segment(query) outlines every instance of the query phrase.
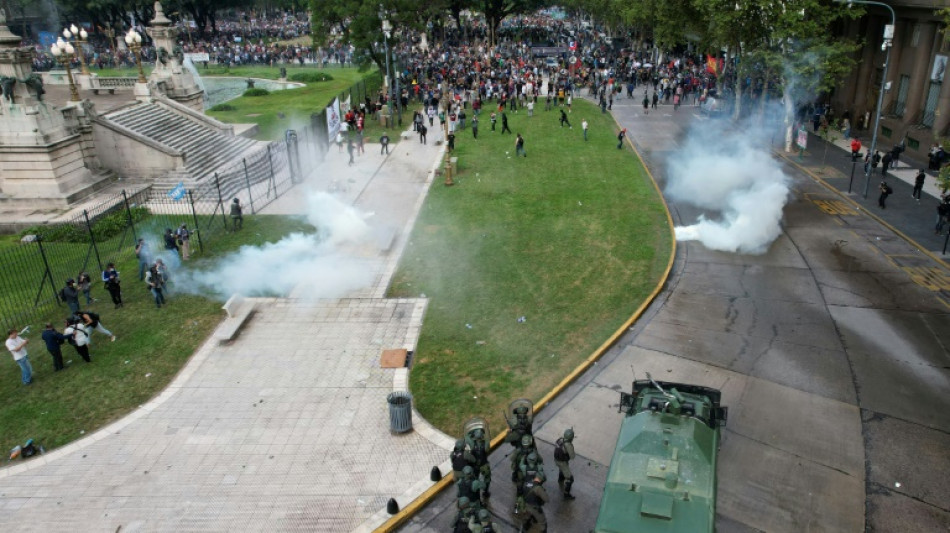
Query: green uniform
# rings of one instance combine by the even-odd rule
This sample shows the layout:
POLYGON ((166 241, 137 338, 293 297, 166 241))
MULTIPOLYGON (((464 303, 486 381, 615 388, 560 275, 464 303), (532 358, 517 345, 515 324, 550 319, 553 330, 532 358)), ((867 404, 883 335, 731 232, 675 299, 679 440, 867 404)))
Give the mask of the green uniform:
POLYGON ((523 489, 527 516, 522 526, 526 529, 530 526, 532 522, 536 522, 545 533, 547 530, 547 522, 543 510, 543 506, 548 500, 548 495, 538 479, 533 479, 525 482, 523 489))
POLYGON ((573 499, 571 493, 571 489, 574 479, 569 462, 575 458, 575 451, 572 443, 562 438, 556 441, 555 454, 555 465, 559 468, 558 484, 564 496, 569 499, 573 499))

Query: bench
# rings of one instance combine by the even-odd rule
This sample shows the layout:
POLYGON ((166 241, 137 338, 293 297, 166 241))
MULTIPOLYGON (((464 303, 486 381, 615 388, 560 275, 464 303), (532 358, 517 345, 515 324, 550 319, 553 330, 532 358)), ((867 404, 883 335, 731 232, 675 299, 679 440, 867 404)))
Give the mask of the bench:
POLYGON ((227 317, 218 327, 214 333, 215 338, 220 342, 226 342, 232 340, 254 311, 255 303, 247 299, 242 294, 234 293, 221 308, 227 312, 227 317))
POLYGON ((93 88, 92 90, 95 95, 98 95, 100 90, 105 90, 109 92, 109 94, 115 94, 115 88, 93 88))

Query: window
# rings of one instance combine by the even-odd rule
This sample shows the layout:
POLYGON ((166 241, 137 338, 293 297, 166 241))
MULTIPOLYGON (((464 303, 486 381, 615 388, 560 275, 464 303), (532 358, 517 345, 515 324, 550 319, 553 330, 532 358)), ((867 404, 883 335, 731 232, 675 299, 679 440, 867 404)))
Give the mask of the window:
POLYGON ((920 146, 920 144, 918 140, 911 137, 907 137, 907 145, 910 149, 914 150, 918 150, 920 146))
POLYGON ((901 75, 898 88, 896 104, 894 110, 894 114, 898 117, 903 117, 905 113, 910 81, 910 76, 905 75, 901 75))
POLYGON ((921 23, 916 23, 913 28, 911 44, 912 47, 916 47, 919 45, 921 30, 921 23))
POLYGON ((931 127, 933 126, 935 117, 935 112, 941 88, 941 82, 937 81, 931 81, 928 90, 924 111, 921 122, 924 126, 931 127))

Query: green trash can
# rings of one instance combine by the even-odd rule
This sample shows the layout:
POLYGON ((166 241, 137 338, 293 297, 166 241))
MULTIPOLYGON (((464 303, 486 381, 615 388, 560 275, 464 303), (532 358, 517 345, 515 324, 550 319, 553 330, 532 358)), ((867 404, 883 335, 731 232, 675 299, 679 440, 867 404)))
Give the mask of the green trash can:
POLYGON ((387 397, 387 402, 389 406, 390 424, 391 431, 395 433, 403 433, 412 430, 412 398, 410 393, 406 391, 392 392, 387 397))

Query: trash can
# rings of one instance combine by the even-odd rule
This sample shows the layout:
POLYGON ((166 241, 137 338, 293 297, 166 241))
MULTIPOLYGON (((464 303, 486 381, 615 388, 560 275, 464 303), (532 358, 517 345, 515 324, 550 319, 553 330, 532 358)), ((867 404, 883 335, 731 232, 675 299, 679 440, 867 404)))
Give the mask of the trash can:
POLYGON ((287 77, 287 69, 284 67, 280 67, 279 71, 280 73, 280 78, 282 79, 286 79, 287 77))
POLYGON ((390 424, 391 431, 397 433, 402 433, 412 430, 412 424, 411 414, 412 408, 412 398, 410 393, 406 391, 390 393, 387 397, 387 401, 389 406, 390 424))

